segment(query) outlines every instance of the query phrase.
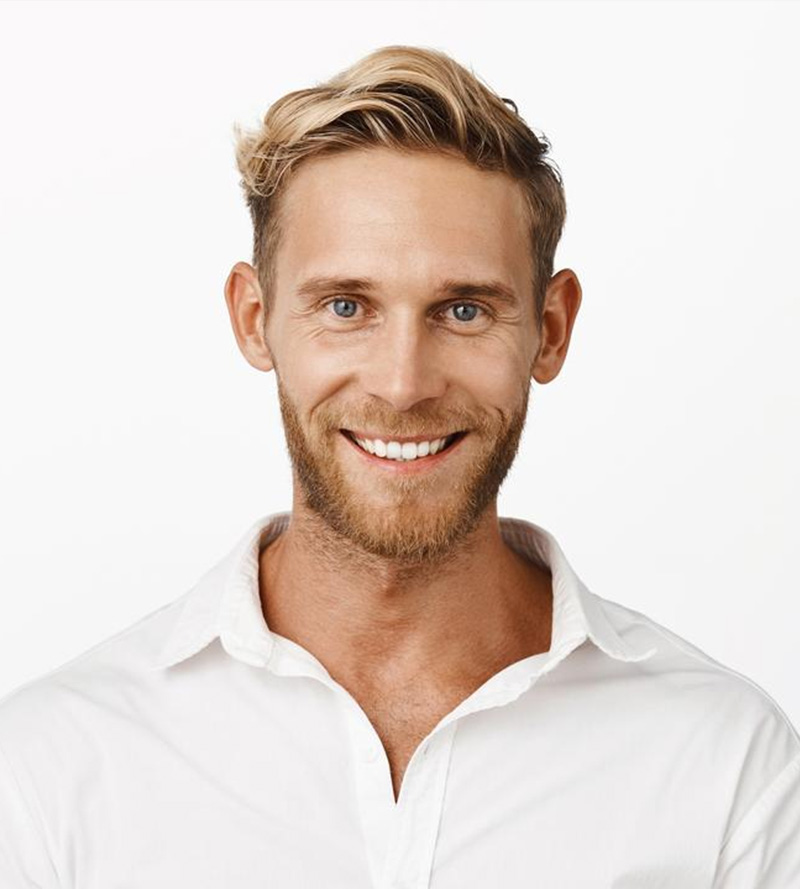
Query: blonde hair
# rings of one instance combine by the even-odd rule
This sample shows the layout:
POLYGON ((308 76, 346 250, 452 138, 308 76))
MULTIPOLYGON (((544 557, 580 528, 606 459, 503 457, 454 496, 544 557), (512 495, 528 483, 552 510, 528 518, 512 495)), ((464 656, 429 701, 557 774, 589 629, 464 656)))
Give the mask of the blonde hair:
POLYGON ((543 135, 537 136, 521 118, 513 101, 499 97, 473 73, 439 50, 394 44, 376 50, 316 87, 290 92, 271 105, 258 129, 248 132, 234 123, 236 162, 254 230, 253 264, 257 269, 267 311, 274 283, 274 261, 280 236, 279 201, 293 170, 306 159, 357 148, 381 146, 404 150, 428 150, 460 156, 482 170, 503 171, 521 184, 528 208, 533 266, 533 287, 537 328, 541 325, 546 286, 553 273, 554 256, 567 212, 561 175, 547 154, 551 146, 543 135))

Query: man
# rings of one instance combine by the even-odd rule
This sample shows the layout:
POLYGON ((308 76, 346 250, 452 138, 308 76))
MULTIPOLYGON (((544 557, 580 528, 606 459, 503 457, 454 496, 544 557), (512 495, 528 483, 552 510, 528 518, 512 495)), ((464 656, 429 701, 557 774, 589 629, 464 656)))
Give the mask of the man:
POLYGON ((274 103, 257 132, 238 132, 237 159, 254 224, 254 261, 235 263, 224 288, 236 343, 252 366, 275 375, 294 482, 292 511, 267 515, 189 592, 68 664, 5 697, 0 710, 0 886, 21 887, 332 887, 479 887, 781 889, 800 885, 800 737, 767 692, 642 614, 588 591, 549 532, 525 520, 497 517, 496 497, 520 444, 531 379, 547 384, 561 371, 582 296, 576 273, 552 268, 566 210, 560 178, 546 157, 548 147, 504 101, 443 53, 409 47, 385 47, 318 87, 293 93, 274 103))

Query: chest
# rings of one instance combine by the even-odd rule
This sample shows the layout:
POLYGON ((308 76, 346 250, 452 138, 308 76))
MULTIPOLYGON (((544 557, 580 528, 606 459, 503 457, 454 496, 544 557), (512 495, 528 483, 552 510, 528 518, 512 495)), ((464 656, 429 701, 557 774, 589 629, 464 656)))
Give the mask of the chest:
POLYGON ((395 799, 398 799, 404 773, 416 749, 442 719, 468 697, 473 686, 445 693, 406 686, 396 688, 376 693, 360 690, 351 693, 364 711, 380 740, 389 762, 395 799))

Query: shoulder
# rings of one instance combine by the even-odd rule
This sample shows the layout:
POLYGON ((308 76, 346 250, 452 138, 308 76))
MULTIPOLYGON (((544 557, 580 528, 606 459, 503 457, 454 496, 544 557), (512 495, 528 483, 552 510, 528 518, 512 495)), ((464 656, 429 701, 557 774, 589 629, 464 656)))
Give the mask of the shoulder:
POLYGON ((657 648, 656 655, 643 662, 651 676, 663 685, 665 691, 673 688, 676 694, 701 701, 708 717, 745 719, 753 727, 762 722, 773 722, 783 730, 792 741, 796 752, 800 752, 800 735, 778 703, 765 689, 750 677, 715 659, 696 644, 645 614, 614 601, 596 596, 617 633, 638 648, 657 648))
POLYGON ((606 615, 620 636, 636 648, 657 648, 655 655, 636 663, 636 680, 642 690, 641 700, 656 715, 649 722, 674 744, 674 752, 682 751, 683 758, 693 757, 704 764, 703 774, 720 776, 723 782, 715 786, 718 793, 728 798, 730 814, 729 828, 736 824, 761 796, 768 787, 796 769, 800 758, 800 735, 788 716, 771 694, 750 677, 715 659, 697 645, 647 615, 618 603, 598 596, 606 615))
POLYGON ((185 599, 185 594, 162 606, 59 666, 26 682, 0 697, 0 750, 12 751, 30 747, 41 739, 56 736, 58 732, 67 732, 80 721, 84 727, 91 724, 86 718, 94 710, 108 709, 114 702, 129 699, 133 690, 147 683, 152 672, 150 665, 185 599))

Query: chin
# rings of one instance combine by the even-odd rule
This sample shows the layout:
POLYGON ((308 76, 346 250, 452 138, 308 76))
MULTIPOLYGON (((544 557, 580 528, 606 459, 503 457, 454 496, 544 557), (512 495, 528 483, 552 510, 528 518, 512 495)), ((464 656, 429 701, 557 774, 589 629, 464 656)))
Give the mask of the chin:
POLYGON ((355 495, 327 502, 319 514, 337 535, 346 539, 356 548, 364 552, 381 558, 408 563, 439 560, 465 545, 465 539, 477 525, 482 515, 469 508, 469 504, 475 505, 475 501, 466 497, 461 504, 443 504, 441 498, 432 504, 424 502, 424 496, 411 501, 389 503, 366 496, 355 495))

